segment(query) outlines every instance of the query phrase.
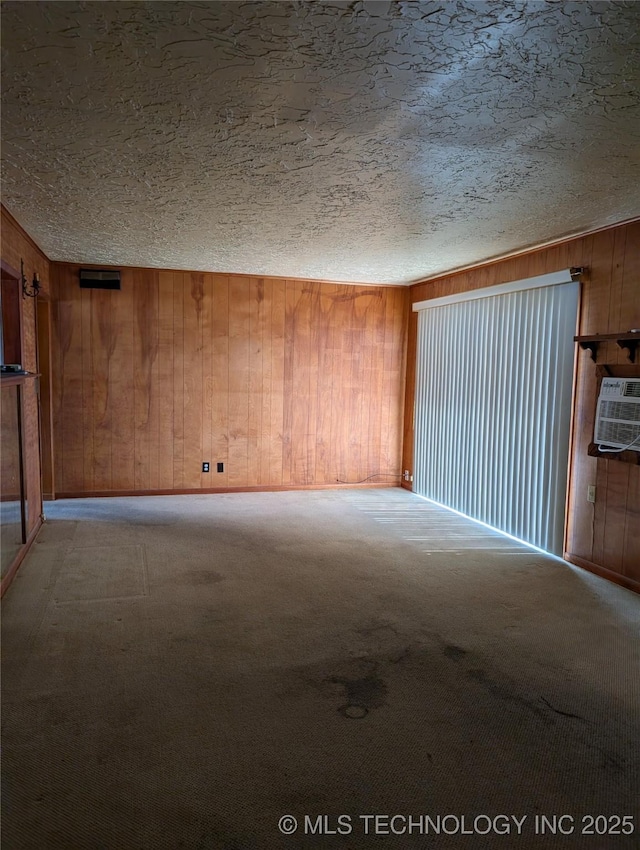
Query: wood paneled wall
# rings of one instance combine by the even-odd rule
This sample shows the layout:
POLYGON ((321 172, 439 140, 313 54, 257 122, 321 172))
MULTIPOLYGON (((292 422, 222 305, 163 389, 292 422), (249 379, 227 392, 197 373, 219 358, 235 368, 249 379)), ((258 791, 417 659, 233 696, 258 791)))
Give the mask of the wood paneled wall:
POLYGON ((77 265, 53 263, 53 368, 54 448, 57 494, 168 491, 229 488, 335 485, 339 481, 399 484, 404 390, 404 357, 409 295, 406 288, 354 286, 260 277, 123 268, 121 291, 80 290, 77 265), (212 464, 210 473, 201 472, 203 460, 212 464), (225 464, 223 473, 215 471, 218 462, 225 464))
MULTIPOLYGON (((591 457, 586 453, 593 434, 596 399, 596 365, 584 350, 577 351, 576 382, 569 489, 566 555, 569 560, 640 591, 640 467, 615 460, 591 457), (586 500, 588 485, 596 485, 596 501, 593 505, 586 500)), ((581 334, 614 333, 640 327, 640 222, 634 222, 566 241, 556 245, 413 286, 411 292, 411 303, 552 272, 574 266, 587 266, 588 272, 583 278, 579 328, 581 334)), ((403 450, 403 469, 413 470, 413 414, 417 321, 415 312, 409 325, 407 385, 403 450)), ((598 363, 629 364, 626 353, 613 341, 600 347, 598 363)))
MULTIPOLYGON (((32 533, 39 527, 42 510, 42 502, 37 395, 35 382, 31 380, 24 384, 23 424, 25 460, 25 476, 28 509, 27 532, 32 533)), ((24 271, 28 281, 32 280, 35 271, 40 275, 42 298, 48 298, 50 261, 3 206, 1 212, 1 255, 3 262, 19 275, 22 258, 24 262, 24 271)), ((26 369, 35 373, 37 364, 36 304, 33 298, 21 299, 22 317, 22 366, 26 369)))

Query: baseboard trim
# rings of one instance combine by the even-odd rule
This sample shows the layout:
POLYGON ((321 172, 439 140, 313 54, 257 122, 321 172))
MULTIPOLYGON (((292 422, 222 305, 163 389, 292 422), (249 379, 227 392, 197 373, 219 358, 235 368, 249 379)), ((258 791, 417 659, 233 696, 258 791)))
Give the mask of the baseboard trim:
POLYGON ((564 558, 570 563, 593 573, 601 577, 640 594, 640 582, 639 582, 601 566, 579 556, 574 555, 570 553, 565 553, 564 558))
POLYGON ((21 564, 28 552, 39 531, 43 524, 42 517, 38 517, 36 524, 27 537, 27 541, 23 544, 0 584, 0 598, 2 598, 13 580, 21 564))
POLYGON ((281 485, 234 487, 181 489, 135 490, 83 491, 57 491, 55 496, 56 500, 68 498, 119 497, 138 496, 171 495, 202 495, 249 492, 284 492, 306 490, 346 489, 383 488, 392 488, 399 487, 399 483, 389 482, 367 482, 365 483, 347 483, 302 485, 281 485))

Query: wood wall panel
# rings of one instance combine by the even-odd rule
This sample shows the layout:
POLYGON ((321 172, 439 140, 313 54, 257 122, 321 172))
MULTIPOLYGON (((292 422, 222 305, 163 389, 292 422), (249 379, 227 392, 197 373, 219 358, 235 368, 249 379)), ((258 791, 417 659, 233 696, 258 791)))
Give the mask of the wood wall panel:
POLYGON ((640 476, 630 474, 627 495, 623 547, 622 574, 628 579, 640 585, 640 535, 637 531, 640 527, 640 476))
POLYGON ((44 498, 53 499, 55 492, 55 480, 53 464, 53 441, 52 394, 51 383, 52 379, 51 350, 51 302, 39 299, 37 305, 38 358, 40 375, 41 429, 41 443, 42 485, 44 498))
POLYGON ((249 370, 248 385, 248 479, 262 484, 261 468, 263 440, 265 436, 263 432, 263 422, 264 382, 269 376, 264 364, 264 339, 266 331, 265 292, 264 280, 260 278, 250 278, 249 370))
MULTIPOLYGON (((576 349, 575 395, 568 503, 566 550, 568 557, 609 577, 621 576, 627 585, 640 589, 639 503, 640 467, 615 460, 588 456, 587 449, 593 438, 597 386, 595 365, 586 352, 576 349), (596 486, 596 504, 586 502, 587 485, 596 486)), ((573 266, 584 266, 589 270, 583 277, 579 324, 580 334, 606 334, 640 327, 640 221, 608 229, 515 257, 416 285, 411 288, 411 303, 548 273, 573 266)), ((417 322, 414 315, 409 322, 407 388, 404 421, 403 468, 413 470, 413 415, 417 322)), ((601 345, 597 363, 629 364, 626 353, 614 341, 601 345)))
POLYGON ((213 486, 229 487, 229 409, 230 399, 229 368, 230 348, 229 325, 229 312, 230 284, 228 276, 216 275, 213 281, 212 350, 212 364, 211 368, 212 388, 212 463, 223 462, 223 473, 210 473, 215 476, 213 486))
MULTIPOLYGON (((121 277, 122 290, 117 298, 113 298, 113 293, 107 293, 111 303, 113 346, 109 369, 110 390, 112 395, 112 449, 111 488, 126 490, 135 488, 135 415, 134 396, 135 390, 134 327, 133 320, 134 312, 133 289, 134 278, 132 270, 123 270, 121 277)), ((69 279, 69 298, 73 299, 73 294, 77 289, 77 278, 72 269, 63 266, 62 270, 69 279)), ((66 451, 66 434, 63 429, 60 438, 63 442, 63 455, 66 451)), ((64 374, 59 374, 59 381, 65 386, 66 379, 64 374)), ((72 489, 71 482, 65 483, 65 487, 72 489)))
POLYGON ((54 410, 58 487, 60 494, 189 490, 241 487, 308 486, 364 481, 393 484, 399 482, 404 385, 404 363, 408 294, 405 288, 352 286, 269 278, 122 268, 121 291, 79 290, 77 264, 54 263, 54 355, 58 382, 54 410), (210 473, 202 473, 203 460, 211 463, 210 473), (215 471, 218 461, 225 465, 222 474, 215 471))
POLYGON ((94 464, 94 486, 98 489, 111 486, 112 430, 112 418, 109 373, 110 361, 113 351, 111 301, 106 292, 96 291, 90 301, 90 326, 92 335, 98 335, 101 345, 91 348, 91 362, 92 415, 94 430, 93 446, 94 464))
MULTIPOLYGON (((202 403, 201 407, 202 425, 201 435, 202 457, 212 458, 212 431, 213 409, 212 379, 213 335, 211 331, 213 319, 213 278, 211 274, 202 275, 203 281, 203 295, 201 307, 202 338, 201 367, 201 389, 202 403)), ((201 472, 200 487, 206 487, 213 473, 207 474, 201 472)))
POLYGON ((94 378, 92 368, 94 358, 91 346, 92 334, 92 292, 88 290, 81 290, 80 297, 80 350, 82 354, 79 360, 81 379, 82 409, 81 421, 82 425, 82 479, 90 483, 91 489, 95 489, 95 464, 94 441, 97 424, 94 419, 93 400, 94 378))
POLYGON ((184 487, 194 489, 201 487, 202 451, 202 322, 201 317, 204 292, 203 274, 192 273, 183 275, 184 285, 184 358, 183 362, 184 406, 184 430, 183 475, 184 487))
MULTIPOLYGON (((25 384, 23 392, 23 426, 25 453, 25 482, 27 497, 27 531, 31 532, 39 523, 42 512, 41 464, 39 449, 39 433, 37 388, 35 382, 30 381, 25 384)), ((49 261, 38 247, 3 207, 2 212, 2 260, 19 275, 22 258, 26 278, 30 283, 35 271, 40 275, 42 297, 47 299, 49 291, 49 261)), ((37 365, 37 335, 35 298, 20 298, 22 314, 21 328, 22 334, 22 366, 35 373, 37 365)))
POLYGON ((158 276, 158 343, 157 376, 158 387, 162 389, 158 393, 158 484, 160 489, 173 486, 174 471, 174 346, 173 309, 174 305, 173 290, 173 274, 169 272, 160 272, 158 276))
POLYGON ((229 403, 228 424, 229 446, 228 454, 229 478, 229 486, 244 486, 248 481, 248 437, 249 403, 248 395, 249 383, 250 279, 245 277, 230 276, 229 297, 229 356, 227 366, 229 374, 229 403))
POLYGON ((173 277, 173 288, 172 292, 173 308, 173 379, 172 383, 173 427, 172 439, 173 449, 173 470, 172 485, 177 489, 185 488, 184 471, 185 417, 185 395, 184 386, 185 372, 184 368, 185 356, 185 344, 184 323, 185 301, 184 293, 185 277, 183 273, 175 273, 173 277))
MULTIPOLYGON (((39 407, 36 381, 26 381, 23 390, 23 421, 24 469, 27 510, 27 533, 29 540, 33 540, 41 523, 42 511, 42 495, 41 462, 39 439, 39 407)), ((35 271, 40 275, 41 293, 40 298, 48 300, 50 289, 50 264, 48 259, 35 243, 3 206, 1 212, 1 257, 4 264, 19 276, 23 259, 25 276, 30 283, 35 271)), ((21 318, 21 361, 24 368, 35 373, 38 361, 37 347, 38 341, 36 302, 34 298, 20 298, 21 318)), ((24 557, 26 546, 19 557, 24 557)))

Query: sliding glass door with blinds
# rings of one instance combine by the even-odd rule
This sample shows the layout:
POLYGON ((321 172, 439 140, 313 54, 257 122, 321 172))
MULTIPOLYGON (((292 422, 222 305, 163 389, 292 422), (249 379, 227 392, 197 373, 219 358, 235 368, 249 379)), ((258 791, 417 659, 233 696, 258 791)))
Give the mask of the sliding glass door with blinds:
POLYGON ((414 492, 549 552, 562 556, 572 395, 573 372, 579 286, 569 271, 415 304, 418 315, 418 337, 415 412, 414 492))

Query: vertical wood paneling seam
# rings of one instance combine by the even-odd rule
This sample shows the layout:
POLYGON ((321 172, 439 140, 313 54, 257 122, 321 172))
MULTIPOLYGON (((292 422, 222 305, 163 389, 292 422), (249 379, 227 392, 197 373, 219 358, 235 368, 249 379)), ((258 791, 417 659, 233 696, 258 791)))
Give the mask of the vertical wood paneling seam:
POLYGON ((217 401, 215 394, 214 374, 215 342, 215 279, 213 275, 209 275, 210 312, 209 327, 209 355, 208 374, 210 375, 209 388, 211 395, 209 413, 209 421, 208 425, 209 435, 209 443, 211 455, 210 463, 217 463, 213 456, 214 436, 214 406, 217 401))
MULTIPOLYGON (((375 469, 381 473, 389 471, 389 463, 382 460, 390 460, 391 455, 390 451, 385 459, 382 450, 382 437, 379 425, 379 413, 384 403, 384 320, 386 313, 386 292, 381 289, 378 307, 374 312, 372 337, 370 343, 370 384, 375 387, 377 405, 370 409, 369 425, 370 431, 370 467, 369 474, 373 474, 371 470, 375 469)), ((392 483, 386 476, 382 480, 392 483)))
MULTIPOLYGON (((324 453, 324 473, 322 483, 328 483, 333 477, 333 441, 332 436, 334 393, 334 363, 335 359, 334 334, 331 319, 334 301, 333 294, 335 287, 331 287, 327 292, 326 307, 326 313, 321 313, 325 327, 325 344, 326 352, 323 362, 326 371, 324 375, 324 397, 328 406, 329 416, 325 418, 323 436, 326 441, 324 453)), ((322 402, 320 395, 320 380, 318 386, 318 411, 322 402)))
POLYGON ((251 435, 250 431, 251 409, 251 374, 252 352, 252 335, 251 284, 252 280, 250 277, 247 282, 247 299, 248 313, 247 355, 248 365, 246 387, 246 441, 245 445, 246 459, 246 483, 249 484, 251 435))
POLYGON ((306 484, 310 483, 311 458, 315 456, 315 447, 312 440, 312 408, 311 401, 313 350, 314 343, 312 330, 313 310, 313 284, 307 280, 302 287, 302 304, 305 320, 301 323, 304 327, 305 332, 306 370, 306 379, 305 389, 307 401, 304 419, 305 424, 304 449, 302 457, 302 483, 306 484))
POLYGON ((277 434, 274 434, 273 426, 274 420, 274 349, 274 314, 276 295, 276 286, 273 280, 270 280, 270 319, 269 326, 270 330, 269 365, 269 374, 270 378, 269 385, 269 451, 268 456, 269 460, 267 468, 267 480, 271 482, 272 470, 272 462, 274 451, 274 446, 278 446, 280 442, 277 434))
POLYGON ((231 363, 231 359, 230 355, 231 351, 231 299, 232 289, 230 276, 227 276, 227 319, 226 323, 227 337, 227 370, 226 393, 227 401, 226 422, 227 444, 227 456, 226 460, 227 464, 227 484, 231 473, 230 467, 231 465, 231 444, 230 411, 231 363))
MULTIPOLYGON (((279 293, 278 303, 281 312, 278 318, 278 328, 282 327, 282 338, 278 343, 278 356, 282 366, 278 374, 278 383, 280 404, 276 408, 276 433, 272 435, 276 442, 280 458, 278 478, 277 483, 282 484, 282 459, 284 455, 283 434, 284 408, 284 314, 286 305, 285 296, 285 288, 280 281, 273 282, 272 289, 273 300, 272 307, 272 318, 274 314, 276 304, 275 293, 279 293)), ((272 376, 274 372, 273 368, 274 362, 274 348, 272 344, 272 376)), ((274 405, 272 400, 272 412, 271 421, 273 426, 274 405)), ((272 387, 274 386, 272 377, 272 387)))
POLYGON ((274 388, 276 379, 274 366, 275 360, 274 350, 277 341, 274 336, 275 314, 276 290, 276 283, 273 280, 269 281, 270 301, 269 330, 270 335, 269 356, 269 388, 268 451, 267 480, 271 482, 272 476, 272 468, 274 453, 274 449, 281 445, 278 434, 274 432, 274 388))
MULTIPOLYGON (((374 466, 371 461, 372 414, 371 412, 372 398, 374 391, 374 382, 372 377, 373 367, 372 345, 375 335, 375 325, 373 329, 370 328, 371 334, 366 340, 366 356, 364 376, 365 378, 365 390, 367 394, 368 402, 367 425, 365 438, 366 440, 366 464, 364 469, 363 479, 372 474, 372 468, 375 468, 378 472, 382 472, 378 455, 378 463, 374 466)), ((365 334, 373 311, 370 303, 365 310, 365 334)))
MULTIPOLYGON (((312 370, 310 361, 308 368, 308 382, 307 395, 308 399, 306 415, 307 427, 306 450, 305 467, 305 483, 315 483, 317 454, 314 444, 313 461, 313 476, 311 473, 309 453, 312 443, 312 432, 314 441, 317 436, 317 420, 312 429, 311 415, 312 413, 311 403, 312 391, 312 370)), ((315 297, 314 293, 315 287, 313 283, 308 282, 307 287, 309 295, 309 336, 308 354, 311 362, 313 347, 318 344, 314 338, 313 328, 314 316, 314 303, 315 297)))
POLYGON ((185 274, 179 273, 179 279, 180 283, 179 287, 180 291, 180 309, 177 317, 178 321, 180 337, 180 371, 177 376, 180 383, 180 404, 178 410, 178 419, 180 424, 181 440, 181 453, 180 451, 181 465, 180 474, 181 486, 185 487, 185 446, 186 442, 185 435, 185 386, 184 384, 186 347, 185 342, 185 312, 186 308, 185 285, 185 274))
MULTIPOLYGON (((257 448, 258 452, 257 465, 258 479, 261 484, 263 476, 264 440, 264 377, 265 379, 264 362, 265 334, 266 326, 265 293, 265 281, 262 277, 262 299, 258 301, 258 316, 260 332, 260 362, 261 366, 260 371, 260 423, 258 435, 257 448)), ((260 283, 258 286, 258 293, 260 290, 260 283)))
POLYGON ((172 486, 176 487, 175 466, 175 443, 174 445, 176 408, 175 395, 175 297, 174 293, 175 285, 174 275, 172 273, 171 278, 171 332, 170 336, 171 346, 171 408, 172 434, 172 461, 171 466, 172 486))
POLYGON ((315 415, 314 436, 315 444, 313 478, 313 483, 323 483, 326 479, 326 461, 327 463, 325 432, 326 417, 322 407, 321 389, 326 386, 325 377, 326 358, 328 353, 327 338, 327 329, 322 308, 322 287, 316 285, 312 318, 313 325, 316 329, 315 338, 316 349, 315 358, 315 391, 314 395, 315 415))
POLYGON ((329 298, 327 318, 328 334, 330 345, 329 349, 330 355, 330 391, 329 395, 330 403, 330 416, 328 428, 328 434, 329 442, 327 456, 328 454, 328 461, 327 472, 333 482, 337 477, 336 473, 334 432, 335 426, 334 412, 335 402, 335 387, 336 383, 335 378, 336 346, 336 330, 333 321, 333 317, 335 301, 335 295, 338 287, 334 285, 331 289, 329 298))
POLYGON ((350 305, 349 316, 350 339, 348 351, 350 367, 349 368, 349 402, 347 406, 347 416, 345 442, 347 448, 346 469, 343 474, 347 482, 355 472, 357 476, 356 468, 352 466, 353 461, 352 442, 351 437, 354 418, 354 382, 355 344, 357 329, 355 299, 356 295, 349 300, 350 305))
POLYGON ((320 384, 319 373, 321 366, 321 357, 324 341, 320 318, 320 289, 318 284, 313 283, 310 310, 310 328, 311 354, 309 392, 309 411, 311 433, 310 440, 310 445, 313 451, 312 462, 309 467, 309 483, 317 483, 318 463, 318 440, 321 435, 320 428, 320 420, 318 398, 318 389, 320 384))
POLYGON ((135 355, 136 357, 136 336, 138 328, 138 323, 136 320, 136 306, 137 274, 135 270, 131 275, 132 295, 132 301, 131 305, 133 313, 132 332, 132 352, 134 359, 134 371, 132 385, 133 407, 133 486, 136 487, 136 483, 138 466, 138 448, 137 407, 138 395, 137 391, 136 368, 135 355))
POLYGON ((290 391, 291 395, 290 404, 290 426, 291 447, 290 458, 290 483, 298 483, 296 475, 297 467, 296 458, 299 442, 299 407, 297 403, 298 393, 298 386, 300 371, 297 363, 298 349, 302 347, 297 344, 298 326, 298 313, 300 301, 300 284, 298 280, 289 282, 292 288, 291 339, 291 378, 290 391))
MULTIPOLYGON (((205 456, 205 448, 204 444, 205 436, 205 421, 207 408, 206 391, 206 371, 204 367, 204 323, 206 292, 206 279, 204 273, 202 279, 203 283, 202 308, 199 316, 200 328, 200 405, 201 403, 200 416, 201 447, 200 456, 200 486, 203 487, 202 478, 202 462, 205 456)), ((208 461, 210 464, 210 474, 212 474, 211 464, 214 463, 209 456, 208 461)), ((210 451, 206 451, 207 457, 210 455, 210 451)))
MULTIPOLYGON (((113 435, 113 417, 112 414, 109 418, 109 428, 110 432, 109 447, 109 468, 111 471, 111 485, 113 488, 113 446, 114 442, 113 435)), ((113 401, 113 394, 111 378, 112 357, 109 357, 109 360, 107 364, 107 380, 109 383, 109 408, 111 412, 113 401)), ((110 312, 111 332, 114 336, 113 347, 115 351, 115 336, 116 330, 113 326, 113 317, 114 307, 111 303, 110 312)))
POLYGON ((287 483, 291 485, 293 454, 293 436, 292 432, 293 412, 293 401, 292 397, 293 391, 293 378, 295 330, 295 310, 287 312, 287 306, 291 297, 291 281, 287 277, 284 287, 284 341, 285 363, 289 366, 284 370, 288 375, 288 379, 285 383, 285 392, 288 391, 288 397, 285 402, 289 412, 287 417, 285 410, 285 422, 288 426, 287 441, 288 445, 287 458, 289 468, 285 473, 283 456, 282 471, 287 483))
POLYGON ((606 328, 605 333, 611 332, 610 318, 611 310, 611 288, 614 277, 614 272, 616 252, 615 250, 616 234, 614 231, 610 234, 611 240, 611 249, 608 278, 608 287, 605 289, 608 297, 606 315, 606 328))
POLYGON ((173 486, 176 487, 175 460, 175 440, 176 418, 175 381, 175 370, 176 366, 175 362, 176 350, 175 340, 176 326, 175 295, 175 274, 171 274, 171 291, 172 309, 171 313, 172 317, 171 326, 171 365, 172 387, 172 439, 174 443, 174 447, 172 469, 172 476, 173 486))
MULTIPOLYGON (((81 417, 82 425, 82 475, 83 485, 86 489, 87 485, 85 468, 86 448, 86 426, 85 422, 87 405, 87 401, 85 397, 85 368, 87 368, 88 357, 82 357, 82 393, 81 391, 82 405, 81 417)), ((82 292, 81 291, 80 304, 80 336, 81 348, 83 345, 85 327, 82 292)))
MULTIPOLYGON (((286 283, 282 290, 283 296, 281 308, 283 321, 282 326, 282 374, 278 376, 278 380, 281 381, 282 390, 281 394, 280 412, 278 422, 282 423, 281 428, 283 432, 284 414, 284 342, 285 330, 284 323, 285 319, 284 316, 286 309, 286 283)), ((280 470, 278 483, 282 485, 283 477, 282 471, 284 452, 284 443, 283 441, 284 435, 281 431, 276 434, 272 434, 272 446, 274 438, 279 447, 280 461, 280 470)), ((272 329, 273 324, 276 284, 272 281, 272 329)), ((274 350, 272 345, 271 357, 272 361, 272 390, 273 388, 273 378, 274 350)), ((270 409, 272 410, 271 425, 273 425, 273 401, 270 409)), ((270 467, 270 478, 271 476, 271 465, 270 467)), ((273 330, 272 332, 272 342, 273 340, 273 330)))
MULTIPOLYGON (((623 285, 624 285, 626 254, 627 232, 627 228, 623 228, 618 230, 614 231, 614 249, 612 255, 612 268, 611 281, 618 278, 620 282, 620 289, 617 300, 617 316, 612 317, 612 309, 614 306, 614 299, 610 299, 609 304, 608 327, 608 332, 615 333, 624 329, 620 326, 621 318, 621 306, 623 285), (617 256, 621 256, 619 273, 614 277, 617 256)), ((618 362, 623 362, 624 352, 618 348, 618 362)))
MULTIPOLYGON (((382 325, 382 393, 380 399, 380 409, 378 415, 378 420, 380 424, 380 440, 381 444, 385 438, 384 425, 385 415, 384 410, 387 405, 389 409, 389 417, 391 414, 391 393, 387 394, 385 391, 387 388, 387 376, 389 372, 387 361, 387 329, 389 309, 389 304, 392 304, 395 312, 396 307, 394 298, 385 291, 383 313, 384 317, 384 321, 382 325)), ((389 445, 387 450, 389 458, 391 454, 389 445)), ((382 460, 382 454, 380 451, 380 457, 382 460)))
MULTIPOLYGON (((196 299, 196 321, 197 325, 196 348, 197 356, 196 361, 199 365, 200 378, 199 383, 199 397, 200 409, 197 418, 199 422, 199 453, 197 469, 197 479, 200 487, 202 487, 202 464, 204 448, 204 431, 203 427, 204 401, 204 396, 202 384, 203 380, 203 357, 204 337, 203 306, 202 302, 204 299, 204 274, 201 273, 197 275, 194 285, 193 279, 191 285, 193 298, 193 289, 195 285, 197 294, 196 299), (202 283, 202 290, 198 289, 202 283)), ((193 473, 195 481, 196 470, 193 473)))
POLYGON ((160 430, 161 410, 160 383, 160 298, 159 271, 155 270, 152 279, 154 312, 153 313, 154 330, 153 335, 153 360, 151 374, 151 386, 150 411, 153 406, 155 421, 155 426, 151 438, 154 443, 153 463, 150 482, 152 488, 159 489, 160 483, 160 430))
POLYGON ((209 416, 209 423, 210 445, 212 455, 211 462, 216 462, 213 457, 214 447, 216 439, 215 435, 214 424, 216 422, 215 407, 218 401, 216 397, 216 389, 215 370, 214 365, 215 361, 216 341, 216 324, 215 320, 216 300, 215 296, 216 286, 215 275, 210 275, 210 305, 211 303, 209 337, 210 335, 209 348, 210 353, 209 362, 210 386, 211 400, 209 416))

